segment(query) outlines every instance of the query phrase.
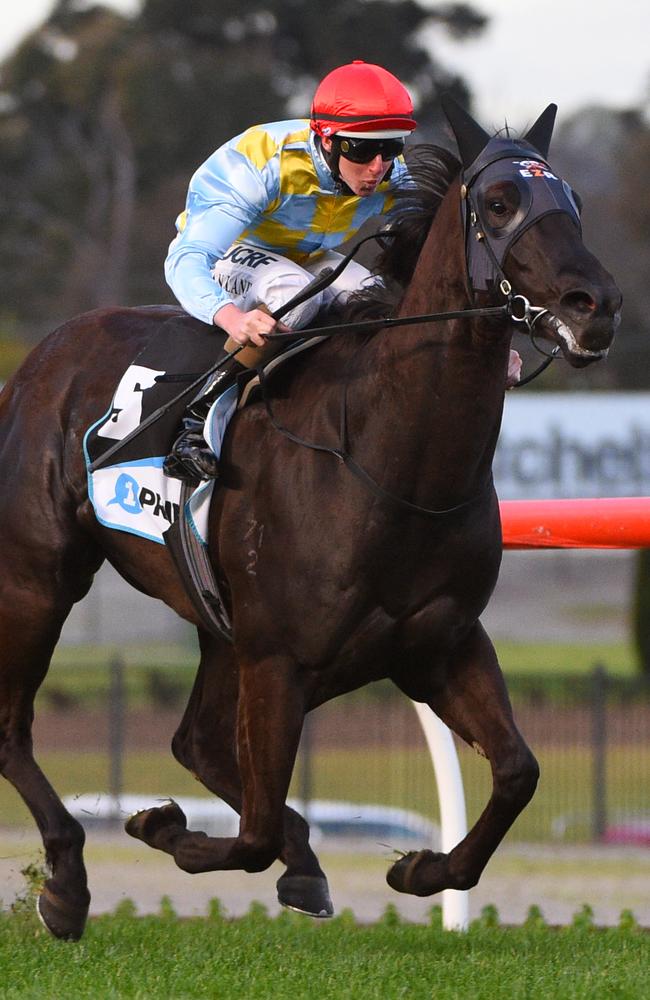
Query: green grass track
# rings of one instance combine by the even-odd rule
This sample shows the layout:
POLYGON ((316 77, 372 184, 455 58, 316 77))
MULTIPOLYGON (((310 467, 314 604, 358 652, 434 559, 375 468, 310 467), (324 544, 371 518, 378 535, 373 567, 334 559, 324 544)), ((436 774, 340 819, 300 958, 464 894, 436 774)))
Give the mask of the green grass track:
POLYGON ((27 913, 0 917, 0 993, 3 1000, 108 998, 248 1000, 398 1000, 563 1000, 637 999, 647 996, 650 968, 650 936, 624 917, 620 928, 604 930, 591 926, 587 915, 577 915, 571 928, 550 929, 533 916, 521 929, 495 926, 488 912, 463 935, 441 930, 438 910, 432 912, 432 927, 402 923, 389 908, 383 920, 371 926, 358 926, 350 912, 323 924, 287 913, 271 921, 258 905, 237 921, 222 920, 217 906, 207 919, 178 920, 170 909, 156 917, 134 918, 124 906, 121 914, 93 919, 80 943, 54 941, 27 913))

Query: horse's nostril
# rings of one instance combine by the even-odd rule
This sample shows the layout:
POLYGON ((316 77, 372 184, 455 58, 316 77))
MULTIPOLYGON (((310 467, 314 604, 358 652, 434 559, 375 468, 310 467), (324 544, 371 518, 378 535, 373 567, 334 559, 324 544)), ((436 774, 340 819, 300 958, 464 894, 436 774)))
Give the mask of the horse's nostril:
POLYGON ((573 313, 578 316, 585 317, 590 315, 597 309, 597 304, 593 297, 587 292, 583 290, 576 290, 562 295, 561 302, 562 306, 573 313))

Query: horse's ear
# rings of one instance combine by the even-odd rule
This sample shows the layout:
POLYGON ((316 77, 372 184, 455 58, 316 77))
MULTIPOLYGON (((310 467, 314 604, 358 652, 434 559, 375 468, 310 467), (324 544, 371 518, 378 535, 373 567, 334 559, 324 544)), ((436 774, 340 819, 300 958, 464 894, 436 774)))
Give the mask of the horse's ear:
POLYGON ((469 114, 457 101, 448 94, 444 94, 441 98, 442 107, 456 138, 463 167, 467 167, 474 161, 490 140, 490 136, 469 114))
POLYGON ((534 146, 537 151, 544 157, 548 156, 549 148, 557 111, 557 104, 549 104, 523 138, 534 146))

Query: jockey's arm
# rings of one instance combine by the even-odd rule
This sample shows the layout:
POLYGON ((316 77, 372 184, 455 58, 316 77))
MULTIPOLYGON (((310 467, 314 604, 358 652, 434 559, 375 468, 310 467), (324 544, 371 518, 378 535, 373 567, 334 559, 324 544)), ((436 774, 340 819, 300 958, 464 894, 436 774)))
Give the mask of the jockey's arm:
POLYGON ((266 342, 261 335, 270 332, 278 325, 268 314, 258 308, 245 313, 235 305, 229 294, 214 281, 212 271, 216 262, 264 210, 276 193, 269 189, 269 182, 247 158, 226 147, 221 147, 199 169, 191 180, 186 209, 177 222, 178 234, 170 246, 165 265, 166 278, 176 297, 186 311, 196 318, 224 329, 236 343, 262 345, 266 342))

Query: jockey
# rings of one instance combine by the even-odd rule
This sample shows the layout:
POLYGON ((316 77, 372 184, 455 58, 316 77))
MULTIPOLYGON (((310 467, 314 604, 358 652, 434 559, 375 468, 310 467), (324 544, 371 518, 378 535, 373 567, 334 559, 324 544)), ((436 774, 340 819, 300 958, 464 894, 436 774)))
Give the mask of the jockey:
POLYGON ((385 214, 392 206, 394 190, 410 182, 402 154, 405 139, 415 128, 411 98, 399 80, 384 68, 358 60, 331 71, 316 88, 310 118, 253 126, 216 150, 191 178, 185 209, 176 222, 177 235, 171 244, 165 264, 166 279, 183 308, 193 316, 227 332, 226 352, 243 347, 190 405, 181 434, 165 462, 166 474, 189 480, 212 478, 218 474, 217 459, 203 438, 203 425, 211 403, 247 368, 252 368, 276 349, 263 337, 277 329, 302 329, 310 324, 319 310, 332 307, 372 278, 367 269, 352 261, 331 285, 288 313, 280 324, 269 315, 287 302, 325 269, 335 266, 343 256, 332 249, 352 237, 368 219, 385 214))

